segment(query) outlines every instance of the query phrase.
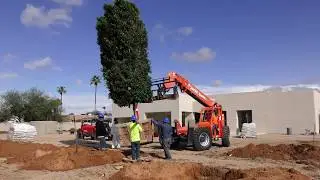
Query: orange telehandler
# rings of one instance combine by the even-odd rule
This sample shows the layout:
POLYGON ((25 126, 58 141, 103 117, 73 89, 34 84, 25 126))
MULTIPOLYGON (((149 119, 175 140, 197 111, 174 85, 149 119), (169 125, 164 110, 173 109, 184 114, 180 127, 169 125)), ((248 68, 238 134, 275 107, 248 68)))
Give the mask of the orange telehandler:
POLYGON ((206 95, 198 89, 182 76, 174 72, 170 72, 166 78, 158 79, 153 81, 151 84, 157 88, 151 90, 157 94, 153 97, 153 101, 157 100, 175 98, 178 96, 178 86, 182 93, 186 93, 192 97, 204 106, 200 112, 200 117, 198 122, 192 127, 188 122, 188 126, 182 126, 176 119, 174 122, 172 142, 172 147, 178 147, 193 146, 195 150, 201 151, 202 150, 206 150, 211 148, 213 140, 217 141, 221 138, 222 146, 226 147, 230 146, 229 135, 230 137, 230 131, 225 119, 222 109, 222 106, 206 95))

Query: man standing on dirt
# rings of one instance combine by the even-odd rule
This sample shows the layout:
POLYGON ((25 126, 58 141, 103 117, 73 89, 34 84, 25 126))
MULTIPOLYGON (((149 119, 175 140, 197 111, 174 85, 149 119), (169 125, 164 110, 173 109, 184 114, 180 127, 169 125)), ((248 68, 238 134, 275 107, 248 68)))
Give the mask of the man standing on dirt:
POLYGON ((118 123, 117 119, 114 119, 111 129, 112 139, 112 148, 120 148, 120 141, 119 130, 117 126, 116 126, 118 123))
POLYGON ((139 162, 140 158, 140 147, 141 133, 143 130, 139 123, 138 124, 137 119, 135 115, 134 114, 131 118, 131 123, 130 123, 128 128, 130 137, 132 153, 132 160, 136 161, 137 159, 139 162))
POLYGON ((164 150, 165 155, 165 159, 169 160, 172 159, 170 152, 170 148, 171 144, 172 136, 173 133, 172 128, 170 124, 170 120, 166 117, 163 119, 163 123, 157 121, 152 119, 151 121, 159 128, 161 133, 159 135, 159 140, 161 137, 162 141, 162 147, 164 150))
POLYGON ((100 149, 102 150, 106 150, 107 146, 105 138, 107 135, 106 127, 105 126, 103 120, 104 122, 104 115, 102 113, 98 113, 98 121, 96 123, 96 136, 99 140, 100 138, 100 149))

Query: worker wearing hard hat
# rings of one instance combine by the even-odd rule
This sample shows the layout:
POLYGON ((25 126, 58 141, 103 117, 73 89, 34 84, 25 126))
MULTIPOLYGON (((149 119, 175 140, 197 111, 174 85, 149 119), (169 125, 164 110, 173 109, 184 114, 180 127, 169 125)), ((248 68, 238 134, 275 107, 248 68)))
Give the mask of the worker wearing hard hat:
POLYGON ((96 123, 96 135, 99 140, 100 138, 100 148, 101 150, 105 150, 107 148, 107 144, 105 138, 107 135, 106 127, 105 126, 103 122, 104 120, 104 114, 100 113, 98 113, 98 121, 96 123))
POLYGON ((169 160, 172 159, 170 152, 170 148, 172 140, 172 133, 173 135, 172 127, 171 127, 169 118, 165 117, 162 123, 152 119, 151 121, 157 126, 158 126, 160 130, 159 139, 161 138, 162 142, 162 147, 164 150, 165 155, 165 159, 169 160))
POLYGON ((131 122, 128 127, 128 132, 129 130, 131 144, 132 154, 132 160, 140 160, 140 147, 141 133, 143 130, 139 123, 138 124, 137 119, 135 115, 134 114, 131 118, 131 122))

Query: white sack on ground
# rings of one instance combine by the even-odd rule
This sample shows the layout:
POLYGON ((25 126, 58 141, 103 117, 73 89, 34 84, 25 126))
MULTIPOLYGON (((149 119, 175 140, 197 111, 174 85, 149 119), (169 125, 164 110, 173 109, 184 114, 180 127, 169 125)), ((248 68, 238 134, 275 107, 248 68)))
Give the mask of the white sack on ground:
POLYGON ((13 122, 15 123, 10 123, 10 125, 8 133, 8 138, 9 140, 20 141, 32 141, 37 134, 36 128, 33 126, 29 124, 25 123, 19 123, 13 122))
POLYGON ((256 128, 256 124, 254 123, 243 123, 241 132, 241 136, 244 137, 256 137, 257 135, 256 128))

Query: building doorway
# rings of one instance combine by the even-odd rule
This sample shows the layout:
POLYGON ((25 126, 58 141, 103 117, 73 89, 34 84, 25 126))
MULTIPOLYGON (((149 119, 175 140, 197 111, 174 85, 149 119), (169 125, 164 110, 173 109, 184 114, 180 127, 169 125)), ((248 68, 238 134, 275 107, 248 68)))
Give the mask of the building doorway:
POLYGON ((243 123, 252 123, 252 110, 239 110, 237 111, 238 119, 238 125, 240 133, 242 131, 242 127, 243 123))
POLYGON ((318 132, 320 135, 320 113, 318 116, 318 125, 319 129, 318 132))

